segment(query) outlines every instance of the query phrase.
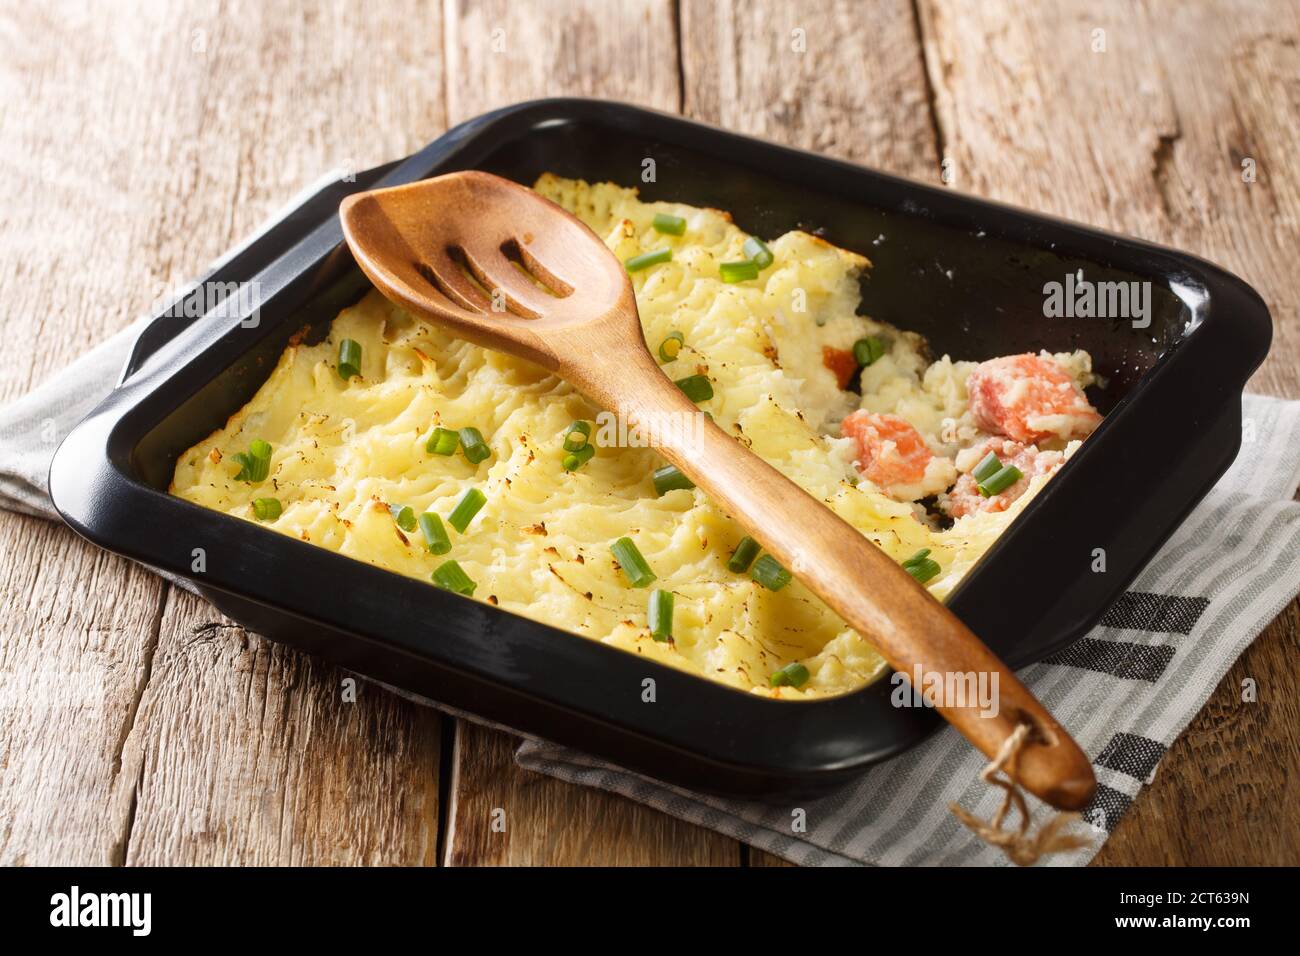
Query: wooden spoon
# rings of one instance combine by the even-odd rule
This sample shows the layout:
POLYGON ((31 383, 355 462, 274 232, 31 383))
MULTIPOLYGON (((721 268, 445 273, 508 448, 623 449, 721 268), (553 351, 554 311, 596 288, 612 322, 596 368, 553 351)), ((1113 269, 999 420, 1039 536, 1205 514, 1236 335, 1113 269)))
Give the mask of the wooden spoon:
POLYGON ((711 422, 660 369, 646 348, 630 278, 624 266, 583 222, 525 187, 484 172, 466 171, 348 197, 340 205, 344 235, 363 272, 394 303, 477 344, 524 358, 571 382, 596 404, 619 413, 627 427, 641 429, 658 449, 813 592, 875 646, 894 669, 906 675, 995 675, 1000 698, 996 716, 982 716, 978 700, 948 701, 937 709, 978 749, 992 758, 1021 722, 1032 730, 1014 765, 1013 778, 1056 808, 1079 809, 1087 803, 1096 785, 1090 763, 1078 746, 1013 674, 971 631, 866 537, 711 422))

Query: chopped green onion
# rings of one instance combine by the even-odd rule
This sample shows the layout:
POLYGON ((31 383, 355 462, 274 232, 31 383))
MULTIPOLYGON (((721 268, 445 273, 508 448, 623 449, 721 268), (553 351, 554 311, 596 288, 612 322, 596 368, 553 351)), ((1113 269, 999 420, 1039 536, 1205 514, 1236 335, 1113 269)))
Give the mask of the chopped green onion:
POLYGON ((439 566, 432 574, 432 579, 435 584, 444 589, 466 596, 472 596, 476 588, 476 583, 472 580, 455 560, 448 560, 439 566))
POLYGON ((677 358, 684 343, 684 335, 679 331, 671 331, 660 344, 658 350, 659 359, 663 362, 670 362, 677 358))
POLYGON ((673 631, 674 596, 672 592, 659 589, 653 589, 650 594, 648 606, 648 623, 653 639, 659 642, 668 642, 672 640, 673 631))
POLYGON ((431 435, 426 444, 426 451, 430 453, 445 456, 451 456, 457 449, 460 442, 460 435, 454 430, 441 427, 437 427, 431 435))
POLYGON ((588 445, 592 427, 590 421, 578 420, 571 423, 566 430, 563 442, 563 447, 566 452, 575 452, 588 445))
POLYGON ((720 279, 725 283, 737 283, 758 278, 759 268, 755 262, 748 260, 720 263, 720 279))
POLYGON ((1002 468, 1002 464, 995 453, 990 452, 986 457, 982 459, 976 467, 972 470, 971 474, 977 483, 981 483, 995 474, 1002 468))
POLYGON ((853 353, 855 361, 862 367, 870 366, 884 354, 885 349, 884 344, 878 337, 865 337, 856 341, 853 346, 853 353))
POLYGON ((652 477, 657 496, 661 497, 670 490, 688 490, 696 487, 692 481, 675 466, 668 465, 654 471, 652 477))
POLYGON ((937 562, 929 558, 930 549, 926 548, 920 550, 910 558, 902 562, 901 567, 919 582, 923 584, 940 573, 941 567, 937 562))
POLYGON ((435 512, 425 512, 419 516, 418 523, 429 551, 436 555, 447 554, 451 549, 451 543, 441 519, 435 512))
POLYGON ((278 519, 282 513, 282 504, 277 498, 258 498, 253 501, 252 505, 256 519, 265 521, 278 519))
POLYGON ((339 346, 338 365, 338 373, 345 381, 354 376, 359 376, 361 372, 361 345, 354 340, 350 339, 343 339, 339 346))
POLYGON ((389 506, 390 513, 395 520, 398 527, 407 532, 413 532, 417 526, 416 517, 411 507, 393 504, 389 506))
POLYGON ((1024 477, 1022 472, 1015 465, 1006 465, 989 477, 978 483, 978 489, 983 496, 988 497, 995 495, 1008 488, 1024 477))
POLYGON ((232 457, 241 467, 234 480, 258 483, 265 480, 269 474, 270 460, 272 452, 272 446, 263 440, 257 439, 250 443, 249 451, 245 453, 236 453, 232 457))
POLYGON ((478 429, 471 427, 459 429, 459 438, 467 460, 473 464, 477 464, 490 457, 491 452, 478 429))
POLYGON ((750 236, 743 245, 743 254, 760 270, 765 269, 774 262, 774 256, 770 249, 760 238, 750 236))
POLYGON ((714 395, 712 384, 706 376, 697 374, 682 379, 676 380, 674 384, 693 402, 697 403, 712 399, 714 395))
POLYGON ((623 537, 611 544, 611 551, 627 577, 631 586, 639 588, 644 587, 656 580, 656 576, 653 572, 633 541, 627 537, 623 537))
POLYGON ((658 250, 637 255, 625 260, 625 267, 628 272, 636 272, 651 266, 670 261, 672 257, 672 249, 667 247, 658 250))
POLYGON ((750 575, 752 579, 772 591, 778 591, 790 583, 792 579, 792 574, 770 555, 764 553, 753 565, 750 571, 750 575))
POLYGON ((464 534, 468 526, 478 512, 484 505, 487 499, 481 490, 475 487, 470 487, 465 493, 449 515, 448 521, 459 533, 464 534))
POLYGON ((595 451, 595 445, 588 444, 583 446, 576 451, 566 454, 562 460, 562 466, 564 470, 570 472, 575 471, 594 457, 595 451))
POLYGON ((653 219, 653 227, 657 232, 680 236, 685 232, 687 223, 685 218, 663 213, 657 213, 653 219))
POLYGON ((797 662, 793 662, 770 674, 770 685, 774 687, 789 686, 797 688, 806 683, 810 676, 808 669, 803 665, 797 662))
POLYGON ((740 541, 728 562, 728 569, 736 573, 746 573, 760 552, 760 545, 751 537, 745 536, 740 541))

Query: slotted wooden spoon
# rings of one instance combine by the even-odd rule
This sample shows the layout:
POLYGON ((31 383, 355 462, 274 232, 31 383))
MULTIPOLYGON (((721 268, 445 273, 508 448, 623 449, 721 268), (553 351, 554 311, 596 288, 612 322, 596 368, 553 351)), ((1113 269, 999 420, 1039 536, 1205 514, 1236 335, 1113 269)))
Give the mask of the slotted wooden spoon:
POLYGON ((487 173, 469 171, 350 196, 340 205, 343 231, 361 269, 384 294, 402 308, 481 346, 522 357, 571 382, 596 404, 618 413, 627 425, 649 432, 652 444, 846 622, 869 640, 896 671, 908 675, 996 674, 1000 700, 996 716, 982 716, 978 701, 938 709, 983 754, 993 757, 1020 723, 1032 730, 1014 765, 1013 777, 1028 790, 1058 808, 1080 809, 1096 786, 1090 763, 1077 745, 1003 663, 949 611, 866 537, 699 413, 698 409, 662 372, 646 348, 629 274, 598 236, 575 217, 525 187, 487 173))

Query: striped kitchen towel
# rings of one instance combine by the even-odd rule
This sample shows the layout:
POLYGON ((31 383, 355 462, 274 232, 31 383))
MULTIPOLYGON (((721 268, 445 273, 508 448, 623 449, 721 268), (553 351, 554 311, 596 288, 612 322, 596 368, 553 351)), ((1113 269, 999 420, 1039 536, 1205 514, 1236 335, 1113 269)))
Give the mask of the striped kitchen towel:
MULTIPOLYGON (((1300 480, 1300 403, 1247 394, 1244 405, 1243 444, 1237 461, 1091 633, 1051 659, 1021 670, 1020 677, 1092 758, 1098 781, 1097 794, 1073 830, 1091 838, 1087 847, 1044 858, 1043 865, 1086 865, 1155 772, 1165 752, 1202 707, 1239 655, 1300 591, 1300 504, 1293 500, 1300 480)), ((576 783, 616 792, 802 865, 1010 865, 1002 852, 979 841, 948 810, 953 801, 987 821, 996 811, 1003 793, 978 779, 986 760, 949 727, 919 746, 869 771, 857 781, 825 796, 796 804, 734 800, 684 791, 549 743, 527 740, 516 754, 521 766, 576 783)), ((1241 694, 1243 708, 1269 692, 1246 679, 1241 694)), ((1048 809, 1031 800, 1042 820, 1048 809)))
MULTIPOLYGON (((1300 403, 1249 395, 1245 399, 1242 450, 1233 466, 1093 632, 1049 661, 1026 668, 1020 676, 1093 758, 1099 781, 1097 797, 1084 814, 1094 835, 1090 847, 1046 859, 1056 865, 1085 864, 1154 773, 1163 753, 1197 713, 1238 655, 1300 590, 1300 506, 1293 499, 1300 476, 1300 403)), ((856 783, 801 806, 736 801, 686 792, 543 741, 527 738, 517 754, 520 765, 570 781, 617 792, 802 864, 1005 864, 1002 853, 981 843, 953 817, 947 806, 953 800, 985 820, 993 815, 1001 793, 977 780, 985 761, 951 729, 945 729, 917 748, 871 770, 856 783), (807 830, 793 831, 796 809, 807 830)), ((49 462, 60 439, 112 389, 140 325, 110 339, 27 396, 0 410, 0 507, 53 518, 45 488, 49 462)), ((164 575, 184 588, 190 582, 164 575)))

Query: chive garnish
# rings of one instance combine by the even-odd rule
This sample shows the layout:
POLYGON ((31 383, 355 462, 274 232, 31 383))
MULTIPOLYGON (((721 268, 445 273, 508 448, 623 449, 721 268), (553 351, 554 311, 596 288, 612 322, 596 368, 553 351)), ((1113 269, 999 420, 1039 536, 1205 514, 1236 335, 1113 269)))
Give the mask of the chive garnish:
POLYGON ((659 345, 658 354, 661 361, 667 363, 677 358, 684 343, 684 335, 679 331, 671 331, 659 345))
POLYGON ((714 395, 712 384, 706 376, 697 374, 682 379, 676 380, 674 384, 693 402, 698 403, 712 399, 714 395))
POLYGON ((765 269, 773 263, 774 256, 770 249, 760 238, 750 236, 743 244, 743 254, 760 270, 765 269))
POLYGON ((737 283, 758 278, 760 270, 756 263, 749 259, 738 261, 720 263, 720 278, 725 283, 737 283))
POLYGON ((750 571, 750 575, 753 580, 772 591, 778 591, 790 583, 792 579, 792 574, 770 555, 764 553, 753 565, 750 571))
POLYGON ((644 587, 656 580, 656 576, 653 572, 633 541, 627 537, 623 537, 611 544, 611 551, 616 560, 623 570, 631 586, 639 588, 644 587))
POLYGON ((478 429, 473 427, 466 427, 459 430, 459 439, 467 460, 473 464, 477 464, 488 458, 491 452, 478 429))
POLYGON ((789 686, 797 688, 806 683, 810 676, 808 669, 803 665, 797 662, 793 662, 775 671, 770 677, 770 685, 774 687, 789 686))
POLYGON ((901 563, 902 568, 915 578, 918 582, 923 584, 940 573, 941 567, 937 562, 929 558, 930 549, 926 548, 920 550, 911 557, 901 563))
POLYGON ((660 233, 681 236, 685 231, 687 223, 685 218, 663 213, 657 213, 653 219, 653 228, 660 233))
POLYGON ((751 537, 745 536, 740 541, 728 562, 728 569, 736 573, 746 573, 760 552, 760 545, 751 537))
POLYGON ((454 430, 441 427, 437 427, 430 436, 426 444, 426 451, 430 453, 445 456, 451 456, 457 449, 460 442, 460 435, 454 430))
POLYGON ((1006 465, 984 480, 978 483, 978 489, 983 496, 990 497, 997 494, 1013 485, 1023 477, 1023 473, 1014 465, 1006 465))
POLYGON ((354 376, 359 376, 361 372, 361 345, 354 340, 350 339, 345 339, 340 342, 338 357, 338 373, 345 381, 354 376))
POLYGON ((278 519, 282 513, 282 504, 277 498, 258 498, 251 502, 256 519, 264 521, 278 519))
POLYGON ((269 474, 270 460, 272 453, 272 446, 264 440, 258 439, 251 442, 248 452, 235 453, 232 457, 241 467, 234 480, 258 483, 265 480, 269 474))
POLYGON ((575 471, 592 458, 595 453, 595 446, 589 443, 585 445, 573 452, 566 454, 562 460, 562 466, 564 470, 570 472, 575 471))
POLYGON ((455 560, 448 560, 435 569, 431 576, 434 583, 447 590, 466 596, 472 596, 477 584, 472 580, 455 560))
POLYGON ((477 513, 483 507, 487 500, 482 491, 475 487, 471 487, 467 490, 448 517, 448 521, 459 533, 464 534, 466 529, 477 513))
POLYGON ((672 257, 672 249, 666 247, 661 249, 637 255, 625 260, 625 267, 628 272, 637 272, 650 266, 670 261, 672 257))
POLYGON ((564 435, 563 447, 566 452, 575 452, 588 445, 592 427, 590 422, 582 420, 576 420, 569 425, 564 435))
POLYGON ((411 507, 393 504, 389 506, 389 510, 399 528, 408 532, 412 532, 416 529, 417 525, 416 517, 411 507))
POLYGON ((884 354, 884 343, 877 337, 865 337, 856 341, 853 346, 853 352, 854 358, 858 365, 865 367, 870 366, 884 354))
POLYGON ((1002 468, 1002 464, 995 453, 989 452, 970 473, 978 484, 993 476, 1002 468))
POLYGON ((652 477, 657 496, 661 497, 670 490, 688 490, 696 487, 692 481, 674 465, 668 465, 654 471, 652 477))
POLYGON ((425 512, 419 516, 418 523, 429 551, 436 555, 445 554, 451 550, 451 543, 441 519, 435 512, 425 512))
POLYGON ((673 637, 673 626, 674 596, 672 592, 654 588, 650 593, 648 605, 648 623, 653 640, 660 642, 671 642, 673 637))

